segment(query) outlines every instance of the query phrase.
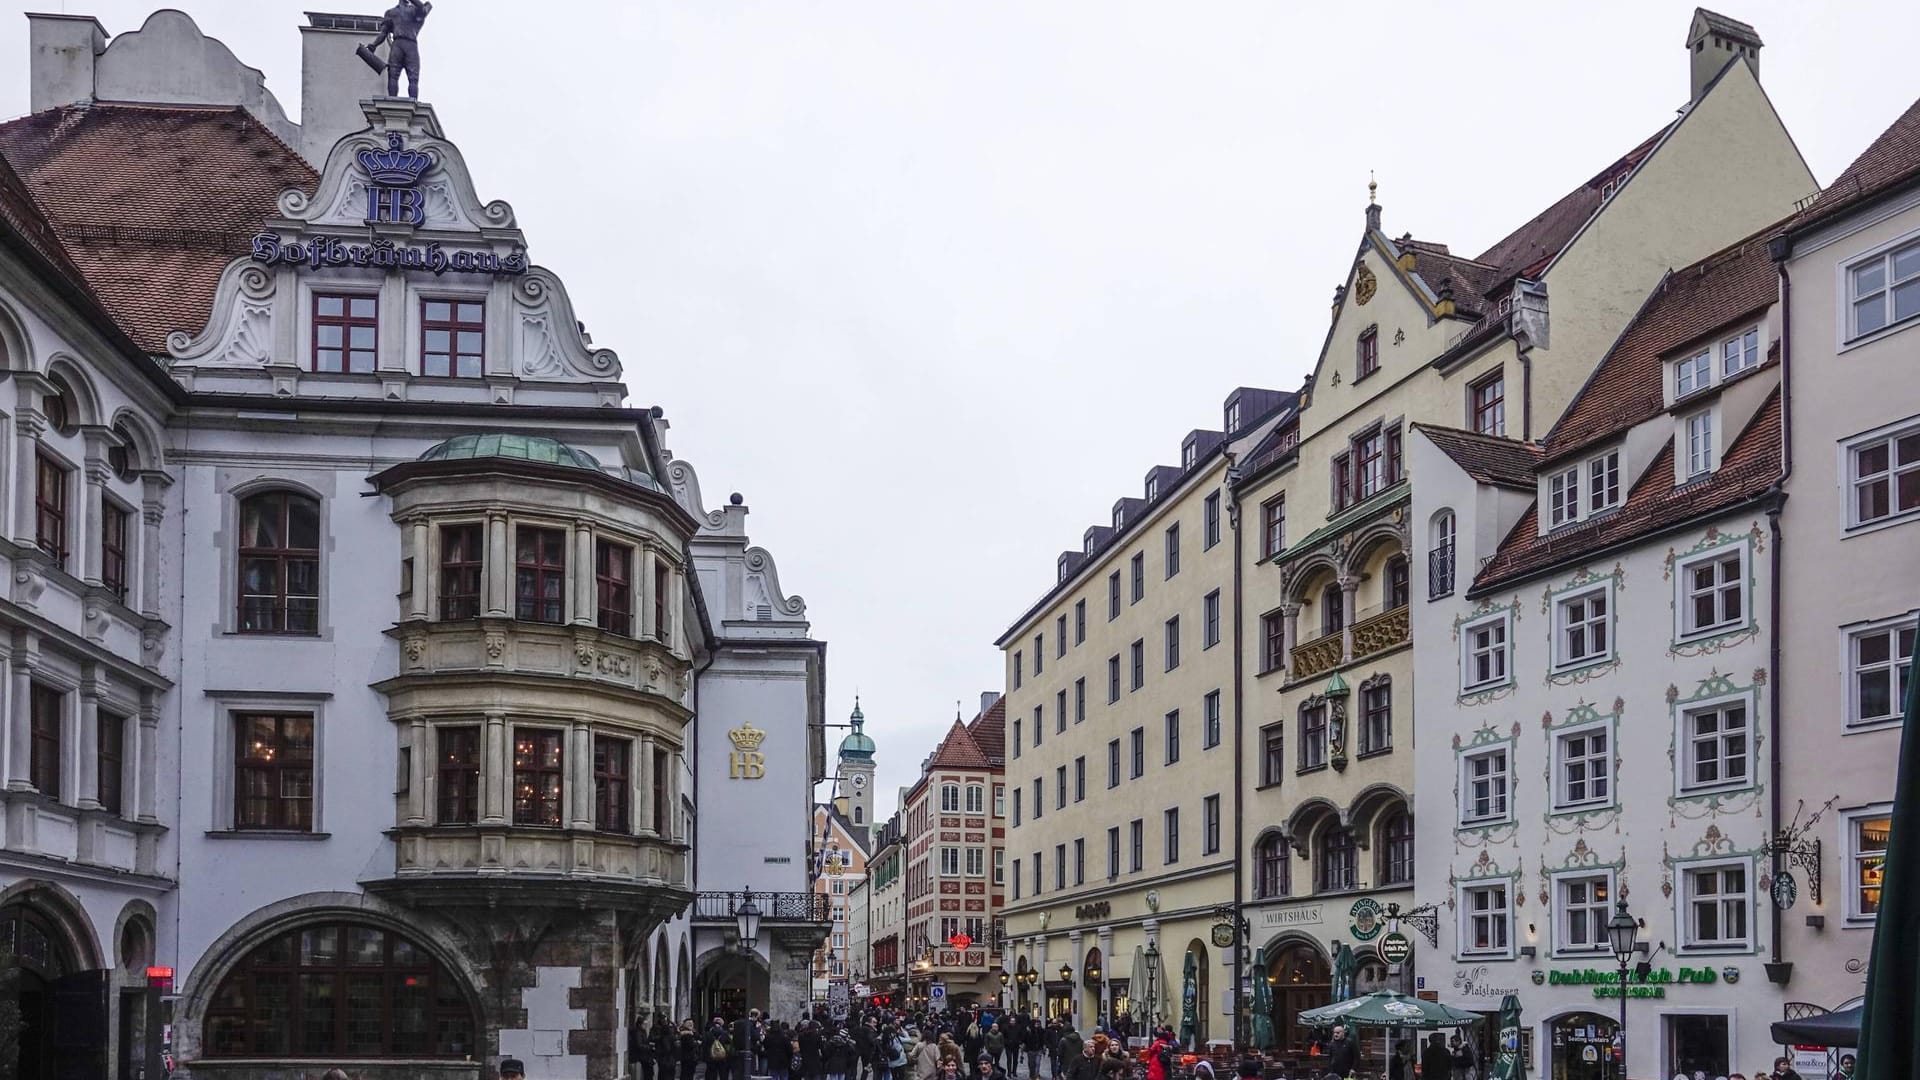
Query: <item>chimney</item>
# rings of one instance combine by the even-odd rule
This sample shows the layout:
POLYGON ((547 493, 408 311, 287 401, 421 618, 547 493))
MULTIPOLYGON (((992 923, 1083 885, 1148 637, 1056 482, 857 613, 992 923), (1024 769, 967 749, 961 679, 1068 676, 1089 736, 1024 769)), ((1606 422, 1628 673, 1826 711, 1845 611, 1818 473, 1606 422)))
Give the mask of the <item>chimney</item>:
POLYGON ((1698 103, 1712 82, 1733 58, 1742 58, 1749 64, 1755 78, 1759 78, 1758 53, 1763 44, 1752 25, 1697 7, 1689 28, 1687 43, 1690 60, 1690 103, 1698 103))
POLYGON ((56 14, 29 13, 30 31, 30 110, 35 113, 70 104, 91 102, 95 89, 96 58, 106 50, 107 35, 101 24, 93 17, 56 14))
POLYGON ((355 52, 358 46, 370 42, 378 31, 379 15, 308 13, 309 24, 301 27, 302 61, 300 152, 317 169, 321 168, 337 140, 369 126, 360 102, 385 94, 385 76, 369 67, 355 52))
POLYGON ((1000 692, 990 690, 981 692, 980 697, 980 712, 983 714, 999 701, 1002 696, 1000 692))

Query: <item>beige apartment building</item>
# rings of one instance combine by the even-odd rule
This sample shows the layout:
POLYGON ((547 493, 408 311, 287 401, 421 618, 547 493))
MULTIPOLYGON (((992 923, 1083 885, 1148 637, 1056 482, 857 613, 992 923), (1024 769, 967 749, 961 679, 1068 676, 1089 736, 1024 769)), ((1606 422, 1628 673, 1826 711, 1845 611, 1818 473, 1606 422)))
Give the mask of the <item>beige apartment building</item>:
POLYGON ((1920 348, 1920 104, 1915 104, 1869 147, 1787 230, 1774 246, 1790 316, 1784 360, 1789 396, 1787 497, 1776 540, 1781 575, 1778 635, 1789 662, 1774 687, 1782 712, 1774 768, 1779 822, 1792 853, 1780 853, 1771 870, 1795 878, 1795 903, 1784 915, 1773 947, 1786 983, 1789 1015, 1856 1005, 1863 994, 1889 828, 1904 703, 1920 609, 1920 414, 1914 379, 1920 348))
POLYGON ((1194 954, 1198 972, 1197 1021, 1202 1037, 1223 1037, 1232 1028, 1211 929, 1232 897, 1234 766, 1230 732, 1235 665, 1232 619, 1234 553, 1227 487, 1229 463, 1293 416, 1294 394, 1241 387, 1226 398, 1220 430, 1195 430, 1182 441, 1180 463, 1148 471, 1141 495, 1116 501, 1107 523, 1088 528, 1078 549, 1059 555, 1054 585, 998 641, 1007 665, 1008 901, 1006 914, 1017 1003, 1086 1025, 1121 1014, 1174 1021, 1185 955, 1194 954), (1161 956, 1150 996, 1145 956, 1150 946, 1161 956))
POLYGON ((1389 906, 1448 905, 1447 882, 1415 882, 1413 661, 1409 603, 1448 595, 1471 579, 1475 568, 1454 566, 1455 544, 1490 552, 1500 537, 1456 538, 1453 514, 1414 521, 1405 444, 1416 421, 1529 444, 1546 434, 1660 277, 1783 217, 1817 186, 1758 83, 1759 36, 1746 25, 1698 10, 1687 39, 1690 96, 1676 116, 1489 249, 1470 258, 1407 233, 1390 237, 1371 198, 1355 256, 1335 293, 1329 332, 1303 395, 1297 428, 1276 427, 1240 467, 1234 490, 1243 568, 1239 615, 1245 648, 1237 740, 1242 761, 1238 891, 1252 949, 1274 987, 1274 1026, 1284 1051, 1303 1051, 1308 1037, 1291 1019, 1300 1009, 1330 1002, 1331 962, 1337 942, 1356 949, 1358 990, 1390 985, 1410 991, 1456 976, 1447 951, 1416 935, 1410 959, 1390 966, 1377 952, 1389 906))

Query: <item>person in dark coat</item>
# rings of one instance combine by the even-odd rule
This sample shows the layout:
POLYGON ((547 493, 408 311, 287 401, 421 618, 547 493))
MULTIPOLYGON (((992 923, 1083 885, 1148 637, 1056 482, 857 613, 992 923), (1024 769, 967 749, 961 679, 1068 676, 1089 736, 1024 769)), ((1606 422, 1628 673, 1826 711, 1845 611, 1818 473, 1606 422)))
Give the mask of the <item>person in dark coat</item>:
POLYGON ((798 1041, 801 1076, 806 1080, 819 1080, 824 1075, 823 1062, 823 1041, 817 1025, 809 1020, 802 1028, 798 1041))
POLYGON ((1332 1039, 1326 1048, 1327 1058, 1326 1066, 1328 1074, 1343 1079, 1354 1075, 1358 1062, 1358 1046, 1349 1036, 1348 1030, 1345 1025, 1334 1025, 1332 1039))
POLYGON ((638 1080, 656 1080, 657 1045, 653 1039, 644 1015, 635 1019, 628 1032, 628 1054, 633 1063, 638 1080))
POLYGON ((1068 1080, 1102 1080, 1102 1061, 1097 1045, 1091 1042, 1084 1042, 1079 1053, 1072 1055, 1070 1059, 1064 1062, 1064 1077, 1068 1080))
POLYGON ((695 1072, 701 1060, 704 1043, 695 1031, 692 1019, 683 1021, 676 1037, 676 1050, 680 1068, 678 1080, 694 1080, 695 1072))
POLYGON ((1447 1046, 1445 1037, 1442 1033, 1436 1032, 1430 1035, 1420 1057, 1420 1080, 1452 1080, 1452 1056, 1447 1046))
POLYGON ((764 1044, 764 1050, 772 1080, 788 1080, 792 1070, 794 1058, 794 1047, 788 1028, 784 1022, 776 1022, 770 1028, 764 1044))

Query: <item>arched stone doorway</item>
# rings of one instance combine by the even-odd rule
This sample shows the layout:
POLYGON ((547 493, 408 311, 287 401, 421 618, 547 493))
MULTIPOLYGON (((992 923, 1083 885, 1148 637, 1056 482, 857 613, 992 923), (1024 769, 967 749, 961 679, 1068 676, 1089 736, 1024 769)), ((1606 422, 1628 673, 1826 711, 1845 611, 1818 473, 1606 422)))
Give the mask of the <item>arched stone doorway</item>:
POLYGON ((1312 1030, 1296 1021, 1300 1011, 1332 1004, 1330 960, 1316 942, 1294 940, 1277 945, 1269 951, 1267 977, 1272 990, 1273 1011, 1272 1018, 1278 1052, 1284 1056, 1305 1058, 1313 1038, 1312 1030))
POLYGON ((1180 1014, 1172 1021, 1179 1034, 1186 1013, 1189 1007, 1195 1020, 1191 1046, 1204 1046, 1211 1036, 1210 1018, 1212 1011, 1211 1005, 1209 952, 1207 946, 1196 937, 1187 944, 1186 954, 1193 958, 1194 977, 1190 985, 1185 978, 1186 961, 1182 959, 1182 969, 1179 975, 1169 972, 1170 977, 1181 978, 1180 993, 1176 1006, 1180 1014))
POLYGON ((730 1020, 752 1009, 768 1012, 770 997, 769 975, 763 959, 757 953, 749 954, 731 950, 709 954, 703 958, 694 976, 694 1000, 698 1023, 717 1016, 730 1020))
POLYGON ((17 996, 20 1026, 17 1041, 18 1076, 106 1076, 109 1035, 109 972, 101 969, 79 909, 48 889, 23 893, 0 908, 0 942, 14 958, 18 968, 17 996))

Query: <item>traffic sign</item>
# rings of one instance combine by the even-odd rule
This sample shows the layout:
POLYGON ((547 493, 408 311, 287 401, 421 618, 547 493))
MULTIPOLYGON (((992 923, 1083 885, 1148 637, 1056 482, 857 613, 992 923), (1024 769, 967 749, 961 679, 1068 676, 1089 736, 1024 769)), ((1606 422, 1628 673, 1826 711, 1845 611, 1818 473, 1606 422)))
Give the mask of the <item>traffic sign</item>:
POLYGON ((1406 935, 1393 931, 1383 937, 1378 947, 1380 958, 1388 964, 1401 964, 1411 957, 1412 950, 1412 942, 1406 935))
POLYGON ((945 1011, 947 1003, 947 990, 943 983, 936 982, 930 985, 928 996, 930 1009, 937 1012, 945 1011))

